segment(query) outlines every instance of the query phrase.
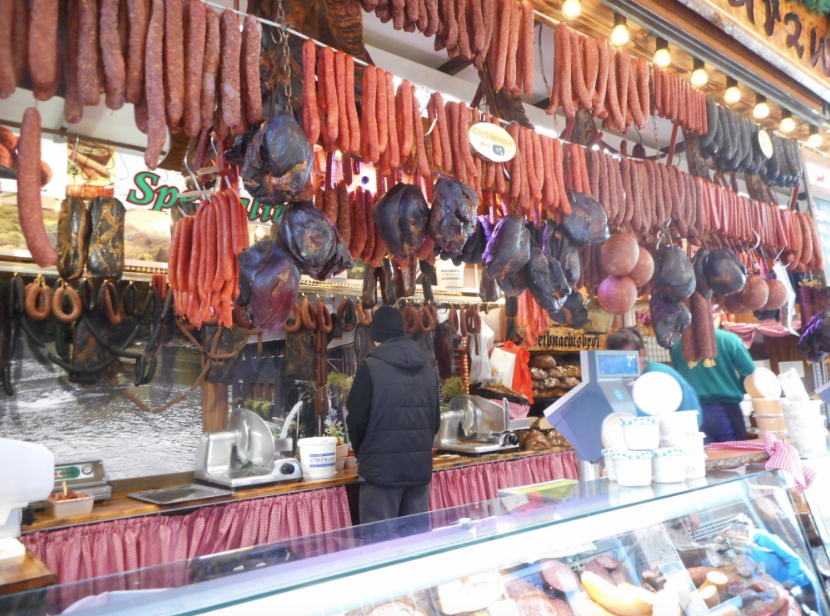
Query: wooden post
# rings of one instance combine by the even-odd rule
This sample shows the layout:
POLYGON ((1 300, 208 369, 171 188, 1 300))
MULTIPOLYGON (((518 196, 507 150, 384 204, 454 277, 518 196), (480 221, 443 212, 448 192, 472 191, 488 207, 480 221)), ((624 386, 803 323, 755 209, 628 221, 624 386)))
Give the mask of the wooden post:
POLYGON ((223 384, 217 384, 204 382, 201 387, 203 427, 203 431, 218 431, 227 429, 228 419, 228 386, 223 384))

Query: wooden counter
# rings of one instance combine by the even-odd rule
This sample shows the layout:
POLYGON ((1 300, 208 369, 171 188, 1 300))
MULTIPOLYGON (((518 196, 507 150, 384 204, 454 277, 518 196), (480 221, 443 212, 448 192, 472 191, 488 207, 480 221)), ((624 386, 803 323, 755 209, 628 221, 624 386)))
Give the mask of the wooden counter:
POLYGON ((33 553, 27 549, 22 563, 6 561, 0 561, 0 595, 7 595, 37 589, 57 583, 57 576, 39 559, 33 553))
MULTIPOLYGON (((357 468, 339 470, 334 478, 322 479, 314 479, 288 484, 274 484, 258 487, 238 490, 231 495, 167 506, 160 506, 129 498, 126 493, 114 492, 113 496, 103 503, 96 504, 90 514, 61 518, 57 518, 46 512, 37 512, 34 524, 23 527, 25 533, 114 520, 130 517, 188 511, 207 506, 245 500, 269 497, 298 492, 349 485, 357 482, 357 468)), ((449 469, 510 460, 571 450, 561 447, 538 451, 491 454, 476 457, 457 455, 436 455, 433 460, 433 472, 449 469)), ((149 487, 144 489, 162 488, 189 484, 183 483, 149 487)))

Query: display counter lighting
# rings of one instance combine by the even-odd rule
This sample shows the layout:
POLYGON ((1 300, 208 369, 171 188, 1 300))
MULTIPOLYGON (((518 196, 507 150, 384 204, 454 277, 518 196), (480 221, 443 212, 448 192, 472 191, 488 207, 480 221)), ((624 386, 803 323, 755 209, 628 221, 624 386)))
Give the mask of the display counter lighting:
POLYGON ((566 0, 563 4, 561 9, 562 13, 566 20, 573 20, 579 17, 581 13, 581 4, 580 0, 566 0))
POLYGON ((741 93, 736 79, 728 76, 726 82, 727 87, 724 93, 724 102, 731 105, 738 103, 741 99, 741 93))
POLYGON ((807 140, 807 145, 811 147, 816 149, 820 148, 823 144, 823 138, 819 131, 818 126, 810 126, 810 131, 809 136, 807 140))
POLYGON ((756 102, 755 106, 753 110, 753 117, 759 120, 764 119, 768 117, 770 113, 769 105, 765 96, 758 94, 756 97, 756 102))
POLYGON ((779 128, 780 132, 787 134, 792 132, 796 129, 796 124, 794 118, 789 110, 782 110, 781 119, 779 124, 779 128))
POLYGON ((671 54, 668 47, 668 40, 658 37, 656 40, 656 50, 653 57, 653 63, 657 66, 663 68, 668 67, 671 63, 671 54))
POLYGON ((691 74, 691 84, 698 89, 704 86, 708 83, 708 73, 704 61, 694 57, 693 64, 693 71, 691 74))
POLYGON ((630 39, 630 35, 625 16, 615 12, 614 17, 614 26, 612 30, 610 39, 613 46, 618 48, 627 45, 630 39))

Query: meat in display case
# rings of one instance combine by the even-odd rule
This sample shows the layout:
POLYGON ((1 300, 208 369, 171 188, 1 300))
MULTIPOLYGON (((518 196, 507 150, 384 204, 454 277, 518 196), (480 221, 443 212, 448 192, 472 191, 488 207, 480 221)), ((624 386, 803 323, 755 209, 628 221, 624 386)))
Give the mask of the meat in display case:
POLYGON ((605 480, 580 483, 564 481, 510 490, 494 500, 461 507, 159 566, 88 582, 54 587, 37 601, 23 593, 0 600, 0 613, 12 613, 55 614, 73 605, 74 614, 187 614, 206 613, 377 616, 473 615, 638 616, 796 616, 800 614, 830 614, 783 477, 766 471, 754 474, 714 473, 705 479, 641 488, 624 488, 605 480))

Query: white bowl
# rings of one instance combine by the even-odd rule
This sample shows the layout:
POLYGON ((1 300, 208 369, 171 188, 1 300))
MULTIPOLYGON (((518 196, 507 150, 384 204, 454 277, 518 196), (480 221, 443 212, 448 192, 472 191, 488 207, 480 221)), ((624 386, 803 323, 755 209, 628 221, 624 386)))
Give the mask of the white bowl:
POLYGON ((94 501, 94 496, 87 496, 75 499, 60 501, 49 499, 45 500, 46 509, 50 511, 55 518, 62 518, 77 515, 82 515, 91 513, 94 501))
POLYGON ((660 436, 679 436, 697 433, 699 431, 698 416, 698 411, 694 410, 690 411, 678 411, 665 415, 659 416, 660 436))
POLYGON ((650 372, 641 376, 635 381, 632 391, 632 397, 637 407, 645 413, 651 415, 663 415, 672 413, 678 409, 682 401, 682 391, 678 381, 668 374, 660 372, 650 372))

